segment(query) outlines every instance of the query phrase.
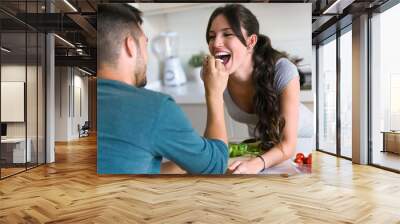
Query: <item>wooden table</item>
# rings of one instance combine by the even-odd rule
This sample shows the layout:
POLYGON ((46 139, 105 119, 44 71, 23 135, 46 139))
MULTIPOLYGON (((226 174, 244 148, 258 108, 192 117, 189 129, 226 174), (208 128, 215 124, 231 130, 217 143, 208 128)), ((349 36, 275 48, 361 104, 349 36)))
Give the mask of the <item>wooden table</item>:
POLYGON ((383 148, 382 152, 390 152, 398 154, 400 154, 400 131, 384 131, 380 133, 384 134, 383 135, 383 148))

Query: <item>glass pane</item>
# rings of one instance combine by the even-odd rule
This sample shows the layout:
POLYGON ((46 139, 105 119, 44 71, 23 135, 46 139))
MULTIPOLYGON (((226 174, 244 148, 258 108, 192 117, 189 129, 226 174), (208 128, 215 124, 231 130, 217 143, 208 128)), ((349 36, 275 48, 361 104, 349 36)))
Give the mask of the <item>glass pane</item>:
POLYGON ((2 178, 21 171, 25 170, 25 163, 27 158, 30 158, 29 151, 26 150, 26 133, 25 110, 26 73, 26 32, 6 33, 2 32, 1 35, 1 47, 8 50, 1 50, 1 120, 2 124, 1 157, 1 170, 2 178))
POLYGON ((37 97, 38 99, 37 92, 38 88, 37 85, 37 81, 38 65, 37 67, 38 59, 37 55, 38 53, 37 45, 38 37, 36 32, 27 33, 27 46, 28 50, 27 63, 27 93, 26 97, 27 105, 27 143, 29 144, 28 149, 30 148, 30 153, 27 155, 31 158, 28 158, 28 168, 32 167, 37 165, 37 148, 37 137, 38 127, 37 120, 38 110, 37 103, 38 105, 37 97))
POLYGON ((45 56, 46 58, 45 49, 45 35, 39 32, 38 39, 39 37, 38 46, 38 58, 39 62, 38 65, 38 79, 37 77, 38 83, 38 164, 42 164, 45 163, 45 56))
POLYGON ((318 62, 319 66, 318 80, 319 84, 318 91, 318 106, 319 120, 318 124, 319 130, 319 149, 332 153, 336 153, 336 39, 326 44, 319 47, 319 58, 318 62))
MULTIPOLYGON (((20 21, 27 19, 26 13, 45 13, 45 0, 39 1, 1 1, 0 6, 15 15, 19 20, 12 18, 7 15, 0 12, 1 32, 1 75, 2 93, 0 109, 2 113, 2 143, 0 146, 0 168, 2 178, 7 176, 34 166, 45 161, 44 137, 45 129, 45 77, 44 73, 45 57, 45 36, 20 21)), ((38 18, 34 16, 32 18, 28 17, 28 20, 38 18)))
POLYGON ((350 31, 340 36, 340 66, 341 70, 340 89, 340 98, 341 106, 340 104, 341 132, 341 155, 347 157, 352 158, 352 32, 350 31))
POLYGON ((400 170, 400 102, 399 98, 400 94, 400 64, 398 58, 398 52, 400 52, 400 34, 396 28, 400 19, 400 3, 392 8, 380 14, 375 15, 372 19, 372 50, 375 54, 372 54, 372 78, 371 82, 372 88, 372 140, 373 146, 372 163, 398 170, 400 170))

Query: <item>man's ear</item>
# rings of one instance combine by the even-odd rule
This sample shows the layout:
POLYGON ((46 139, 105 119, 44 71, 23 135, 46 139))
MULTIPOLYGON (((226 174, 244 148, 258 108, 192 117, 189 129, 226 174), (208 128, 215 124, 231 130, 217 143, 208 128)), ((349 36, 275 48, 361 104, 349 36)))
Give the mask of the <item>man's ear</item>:
POLYGON ((247 39, 247 46, 248 50, 252 50, 256 44, 258 39, 256 34, 254 34, 250 35, 247 39))
POLYGON ((131 57, 135 57, 136 55, 136 43, 134 39, 132 38, 134 37, 129 36, 125 38, 124 45, 128 56, 131 57))

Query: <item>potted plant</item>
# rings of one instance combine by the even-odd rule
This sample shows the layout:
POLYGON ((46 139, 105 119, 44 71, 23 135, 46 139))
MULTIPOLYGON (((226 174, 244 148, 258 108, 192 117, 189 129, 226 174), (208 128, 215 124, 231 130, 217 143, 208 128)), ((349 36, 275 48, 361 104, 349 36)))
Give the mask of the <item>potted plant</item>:
POLYGON ((201 70, 203 63, 203 61, 206 55, 202 50, 201 52, 197 54, 193 54, 189 60, 188 64, 189 64, 192 69, 191 75, 192 73, 192 79, 197 82, 201 83, 201 78, 200 73, 201 75, 201 70))

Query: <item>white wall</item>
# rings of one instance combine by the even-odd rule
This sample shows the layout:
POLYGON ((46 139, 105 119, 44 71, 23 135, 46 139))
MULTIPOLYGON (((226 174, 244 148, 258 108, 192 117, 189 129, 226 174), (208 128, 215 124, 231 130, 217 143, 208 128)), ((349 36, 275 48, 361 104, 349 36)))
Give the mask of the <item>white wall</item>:
MULTIPOLYGON (((2 65, 1 68, 1 80, 4 81, 18 81, 25 82, 26 69, 25 65, 21 65, 15 64, 16 65, 9 64, 11 65, 2 65)), ((10 137, 24 137, 25 135, 25 123, 23 122, 10 122, 12 123, 7 123, 7 136, 10 137)), ((1 110, 5 110, 8 108, 1 108, 1 110)))
POLYGON ((67 121, 69 116, 68 111, 69 104, 68 102, 69 98, 68 93, 68 87, 70 83, 68 73, 68 67, 56 67, 55 70, 55 141, 66 141, 68 138, 68 126, 67 121))
POLYGON ((24 118, 25 86, 25 82, 7 82, 1 81, 1 109, 2 107, 1 114, 1 122, 24 122, 25 118, 24 118))
POLYGON ((72 133, 73 138, 75 138, 79 137, 78 129, 77 128, 78 124, 83 125, 85 121, 88 121, 88 77, 86 76, 82 76, 80 75, 84 73, 80 73, 78 70, 75 70, 74 81, 74 97, 73 95, 74 101, 74 110, 72 122, 71 127, 72 125, 71 135, 72 133), (77 76, 76 72, 79 72, 77 76))
MULTIPOLYGON (((24 104, 20 110, 24 114, 26 110, 26 121, 18 122, 7 122, 7 137, 12 138, 24 138, 25 134, 29 140, 31 151, 32 161, 36 161, 37 153, 39 153, 39 163, 44 162, 44 151, 44 133, 45 135, 44 127, 45 124, 44 119, 44 84, 43 80, 44 76, 42 72, 42 67, 29 65, 27 66, 19 64, 3 64, 1 67, 1 81, 20 82, 24 82, 26 85, 26 108, 24 104)), ((13 113, 17 113, 17 111, 8 111, 13 109, 11 108, 2 107, 1 110, 13 113)), ((2 95, 2 98, 7 98, 7 95, 2 95)), ((24 94, 23 90, 22 94, 24 94)))
MULTIPOLYGON (((2 81, 20 81, 25 82, 26 69, 25 65, 19 65, 15 64, 17 65, 2 65, 1 68, 1 77, 2 81)), ((28 69, 29 71, 29 67, 28 65, 28 69)))
POLYGON ((88 119, 88 78, 85 76, 77 69, 69 67, 56 67, 55 76, 56 81, 55 86, 56 86, 55 97, 55 141, 67 141, 78 138, 78 124, 83 125, 88 119), (82 113, 80 113, 79 106, 81 106, 82 113))
MULTIPOLYGON (((20 82, 26 82, 26 71, 28 75, 28 83, 29 85, 27 89, 27 106, 28 106, 27 110, 28 130, 28 138, 31 133, 36 132, 36 122, 37 118, 36 111, 37 104, 36 93, 36 82, 31 75, 36 76, 36 66, 29 66, 14 64, 7 64, 1 66, 1 81, 20 82)), ((25 137, 25 122, 7 122, 7 137, 25 137)), ((1 108, 1 110, 6 110, 9 108, 1 108)), ((41 72, 40 67, 38 72, 41 72)), ((8 96, 2 96, 3 98, 8 96)))
MULTIPOLYGON (((264 34, 270 37, 274 47, 287 52, 293 56, 298 56, 304 58, 303 64, 307 64, 311 65, 311 38, 312 33, 311 26, 311 4, 283 4, 249 3, 243 5, 250 9, 258 18, 260 25, 260 33, 264 34)), ((206 28, 209 17, 214 9, 223 4, 217 3, 215 4, 200 4, 200 6, 181 11, 165 14, 159 14, 146 16, 146 11, 144 14, 144 19, 143 28, 150 41, 149 45, 148 82, 159 80, 158 62, 156 57, 151 51, 151 39, 161 32, 168 31, 173 31, 178 32, 180 41, 179 52, 181 61, 187 74, 190 72, 187 63, 192 54, 202 51, 208 52, 208 47, 206 43, 205 36, 206 28)))

